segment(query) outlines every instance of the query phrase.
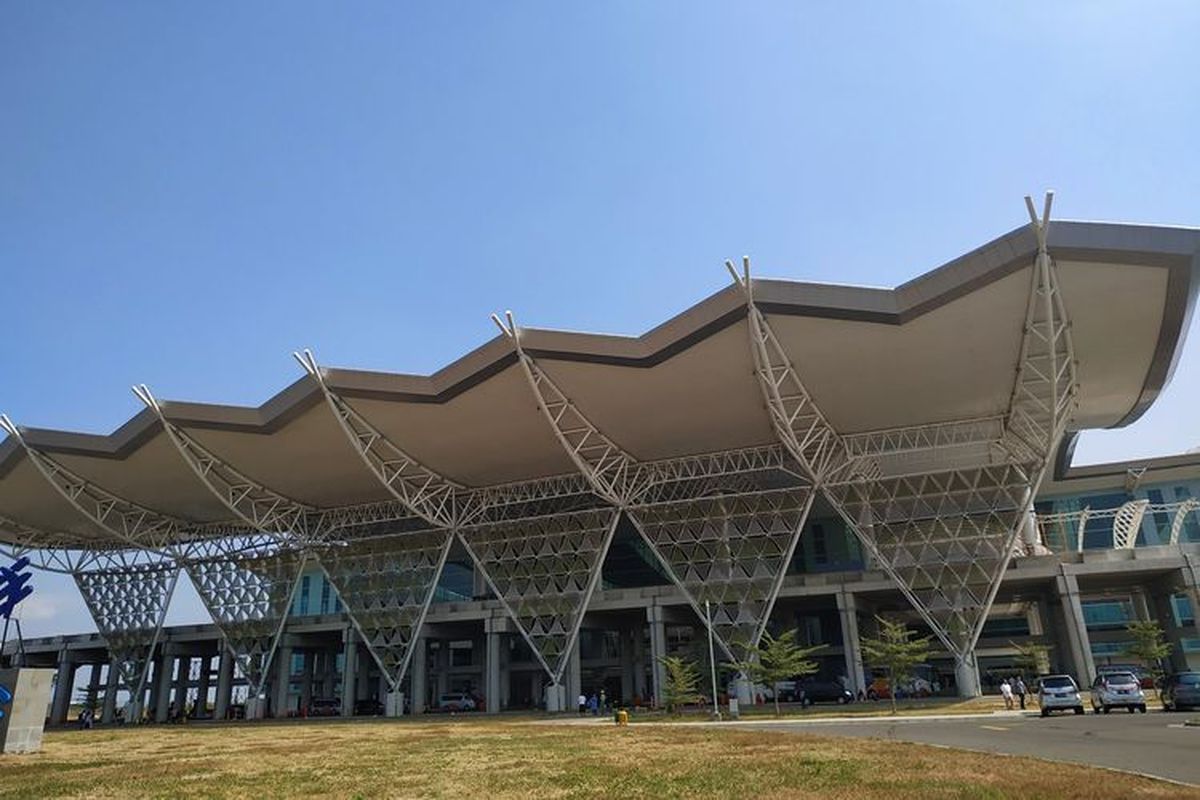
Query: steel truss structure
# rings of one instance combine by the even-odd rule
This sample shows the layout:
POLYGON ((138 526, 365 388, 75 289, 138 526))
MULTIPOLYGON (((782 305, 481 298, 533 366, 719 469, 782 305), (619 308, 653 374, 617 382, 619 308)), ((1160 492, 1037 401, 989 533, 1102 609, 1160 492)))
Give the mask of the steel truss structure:
POLYGON ((777 436, 853 531, 876 562, 890 575, 928 625, 961 665, 972 669, 976 644, 1048 463, 1070 420, 1076 398, 1075 365, 1069 322, 1046 241, 1053 194, 1048 192, 1040 219, 1029 196, 1025 201, 1038 247, 1032 270, 1020 356, 1008 414, 843 436, 831 425, 806 388, 762 311, 755 304, 747 258, 741 276, 728 261, 726 266, 745 295, 756 374, 777 436))
POLYGON ((140 717, 151 661, 180 572, 179 566, 163 562, 157 564, 129 565, 113 564, 93 570, 76 572, 74 578, 85 603, 109 649, 112 660, 109 668, 118 670, 117 689, 129 692, 132 712, 127 717, 136 722, 140 717))
POLYGON ((716 640, 727 657, 738 658, 747 646, 756 645, 765 628, 812 503, 811 491, 779 448, 758 448, 647 462, 632 457, 588 419, 522 346, 520 331, 509 311, 506 322, 493 314, 493 321, 511 341, 539 407, 568 456, 598 495, 626 516, 700 619, 709 620, 716 640), (708 617, 702 609, 706 600, 716 604, 716 616, 708 617), (756 481, 765 481, 778 491, 766 493, 756 481))
POLYGON ((412 656, 414 646, 435 593, 437 583, 454 540, 453 532, 447 528, 394 536, 378 537, 349 543, 342 547, 327 548, 320 552, 317 559, 322 569, 337 591, 347 613, 388 682, 393 692, 398 690, 412 656))
POLYGON ((247 680, 251 697, 258 696, 262 691, 274 653, 308 557, 306 551, 280 550, 269 554, 247 556, 236 559, 191 562, 185 568, 191 578, 203 603, 220 631, 240 673, 247 680))
MULTIPOLYGON (((335 389, 309 350, 296 354, 350 444, 391 501, 354 507, 316 508, 262 485, 220 458, 177 424, 143 384, 133 390, 157 418, 181 459, 231 515, 230 523, 197 525, 142 507, 87 480, 29 442, 6 416, 0 422, 55 491, 110 539, 100 542, 36 531, 0 519, 0 524, 42 555, 40 566, 74 574, 102 633, 135 667, 147 642, 152 647, 178 569, 187 571, 255 695, 261 691, 299 579, 310 557, 325 572, 394 692, 399 689, 452 547, 462 546, 554 684, 560 684, 617 528, 625 519, 698 615, 710 603, 714 637, 725 654, 735 659, 764 633, 815 499, 827 501, 960 664, 968 664, 1023 526, 1032 524, 1032 498, 1072 417, 1077 391, 1070 323, 1047 242, 1052 195, 1048 194, 1041 214, 1025 199, 1037 244, 1011 396, 1003 413, 872 431, 839 432, 819 407, 755 299, 748 260, 740 273, 726 263, 744 297, 754 373, 777 443, 765 446, 650 461, 638 460, 594 424, 525 347, 513 316, 492 318, 511 343, 533 399, 576 472, 504 485, 471 488, 437 471, 394 442, 335 389)), ((1115 517, 1122 545, 1131 545, 1143 514, 1167 509, 1146 504, 1115 517)), ((1196 504, 1173 507, 1172 542, 1196 504)))

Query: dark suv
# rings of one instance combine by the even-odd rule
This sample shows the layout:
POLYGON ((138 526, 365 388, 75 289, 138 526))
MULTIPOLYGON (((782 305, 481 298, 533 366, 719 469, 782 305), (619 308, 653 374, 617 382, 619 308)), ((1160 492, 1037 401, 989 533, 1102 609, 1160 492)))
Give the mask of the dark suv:
POLYGON ((854 695, 838 681, 810 681, 799 684, 796 691, 799 698, 804 704, 811 704, 817 702, 835 702, 841 704, 846 704, 854 701, 854 695))
POLYGON ((1164 681, 1160 694, 1164 711, 1184 710, 1191 708, 1200 707, 1200 672, 1191 671, 1173 674, 1164 681))

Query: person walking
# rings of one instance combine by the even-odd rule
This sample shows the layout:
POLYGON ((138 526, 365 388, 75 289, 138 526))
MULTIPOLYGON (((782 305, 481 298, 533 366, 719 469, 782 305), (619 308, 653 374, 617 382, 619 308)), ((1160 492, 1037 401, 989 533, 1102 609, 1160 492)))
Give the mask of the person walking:
POLYGON ((1015 693, 1019 701, 1019 706, 1021 710, 1026 710, 1026 700, 1027 688, 1022 677, 1018 675, 1015 680, 1015 693))
POLYGON ((587 710, 587 699, 586 695, 581 693, 577 698, 578 712, 580 716, 585 715, 587 710))
POLYGON ((1000 691, 1003 698, 1006 710, 1013 710, 1013 690, 1009 681, 1006 677, 1000 684, 1000 691))
POLYGON ((589 709, 592 715, 594 716, 598 715, 598 700, 597 695, 593 693, 590 698, 588 704, 589 709))

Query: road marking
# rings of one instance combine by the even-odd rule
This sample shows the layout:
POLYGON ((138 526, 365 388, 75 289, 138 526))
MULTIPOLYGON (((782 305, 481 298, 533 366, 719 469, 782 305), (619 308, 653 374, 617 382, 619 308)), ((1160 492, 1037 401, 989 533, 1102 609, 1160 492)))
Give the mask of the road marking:
POLYGON ((980 727, 984 729, 992 730, 997 731, 1006 731, 1010 729, 1006 727, 987 725, 981 725, 980 727))

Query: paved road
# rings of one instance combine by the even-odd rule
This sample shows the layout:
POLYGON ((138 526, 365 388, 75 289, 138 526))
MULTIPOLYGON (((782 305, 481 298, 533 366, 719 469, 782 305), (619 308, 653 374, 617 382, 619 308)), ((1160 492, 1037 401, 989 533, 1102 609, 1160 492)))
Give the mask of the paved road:
POLYGON ((757 724, 745 723, 748 727, 854 737, 865 737, 933 744, 1118 768, 1200 785, 1200 727, 1184 727, 1182 722, 1195 714, 1169 714, 1152 710, 1144 715, 1116 711, 1109 715, 1057 716, 1046 718, 1003 715, 963 719, 843 721, 757 724))

